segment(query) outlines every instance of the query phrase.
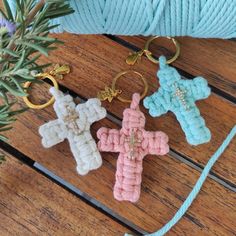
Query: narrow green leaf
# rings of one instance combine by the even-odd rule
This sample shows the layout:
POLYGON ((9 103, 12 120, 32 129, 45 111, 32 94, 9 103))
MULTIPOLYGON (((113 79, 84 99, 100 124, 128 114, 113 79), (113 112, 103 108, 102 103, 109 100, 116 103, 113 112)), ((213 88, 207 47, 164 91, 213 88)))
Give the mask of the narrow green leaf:
POLYGON ((25 62, 27 63, 24 63, 24 67, 30 64, 32 64, 36 62, 41 56, 41 54, 39 54, 35 56, 30 59, 26 59, 29 60, 25 62))
POLYGON ((9 111, 9 109, 16 103, 15 102, 11 103, 5 104, 0 107, 0 119, 4 113, 5 112, 9 111))
POLYGON ((4 9, 5 9, 8 20, 9 20, 13 22, 14 20, 13 15, 11 11, 10 7, 8 3, 8 0, 1 0, 3 1, 4 9))
POLYGON ((30 109, 27 107, 25 108, 23 108, 19 110, 14 111, 10 111, 9 114, 11 116, 15 116, 20 114, 30 109))
POLYGON ((8 127, 10 126, 4 128, 0 128, 0 132, 3 132, 8 131, 12 129, 12 127, 8 127))
POLYGON ((1 52, 5 53, 3 54, 8 54, 14 57, 19 57, 19 55, 15 52, 7 48, 1 48, 0 51, 1 52))
POLYGON ((40 46, 39 45, 28 42, 22 41, 18 41, 17 44, 24 45, 31 48, 35 49, 35 50, 40 52, 41 53, 46 56, 48 56, 48 52, 47 49, 40 46))
MULTIPOLYGON (((9 139, 5 136, 4 135, 0 135, 0 140, 4 142, 8 142, 9 139)), ((1 129, 0 131, 1 133, 1 129)))
POLYGON ((19 96, 22 97, 28 95, 25 93, 23 93, 8 83, 9 82, 4 81, 0 81, 0 86, 2 86, 7 89, 10 93, 17 97, 19 96))
POLYGON ((52 65, 52 63, 47 63, 49 64, 38 65, 31 67, 31 70, 41 71, 43 69, 48 67, 52 65))
POLYGON ((9 125, 10 124, 14 121, 16 120, 1 120, 0 118, 0 125, 9 125))
POLYGON ((27 95, 21 85, 14 77, 10 77, 11 79, 14 83, 18 89, 19 92, 24 96, 26 96, 27 95))
POLYGON ((9 105, 9 101, 7 96, 5 92, 4 91, 0 91, 0 97, 2 97, 2 98, 5 103, 5 104, 9 105))
POLYGON ((39 41, 43 41, 54 42, 56 41, 56 39, 48 37, 34 36, 30 37, 30 39, 31 39, 39 41))
POLYGON ((25 59, 25 57, 26 51, 24 50, 19 61, 16 63, 13 69, 13 71, 15 71, 19 69, 22 65, 25 59))

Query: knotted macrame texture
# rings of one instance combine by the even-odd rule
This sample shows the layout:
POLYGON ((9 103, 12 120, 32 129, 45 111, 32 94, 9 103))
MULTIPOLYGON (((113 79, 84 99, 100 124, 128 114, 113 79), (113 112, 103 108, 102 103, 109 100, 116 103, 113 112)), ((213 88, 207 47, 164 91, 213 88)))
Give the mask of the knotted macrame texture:
POLYGON ((156 117, 171 111, 175 114, 182 128, 185 133, 188 143, 194 145, 198 145, 204 143, 209 142, 211 138, 210 130, 206 126, 205 121, 201 115, 199 110, 195 103, 198 100, 207 98, 210 95, 211 91, 206 80, 201 77, 197 77, 192 80, 187 80, 181 79, 180 75, 175 68, 171 67, 166 64, 166 58, 162 56, 159 61, 160 61, 160 69, 157 74, 159 78, 160 82, 160 86, 159 90, 149 97, 144 98, 144 106, 148 109, 151 116, 156 117))
POLYGON ((130 108, 124 110, 121 130, 102 128, 99 129, 97 135, 100 140, 98 143, 98 147, 100 151, 111 152, 119 152, 119 155, 117 163, 116 180, 114 188, 114 197, 120 201, 125 200, 133 202, 139 201, 141 184, 143 165, 142 167, 142 162, 145 155, 150 154, 164 155, 169 152, 168 137, 165 133, 157 131, 158 132, 149 132, 144 130, 145 124, 145 118, 143 113, 139 110, 140 94, 134 94, 130 108))
POLYGON ((102 163, 102 159, 95 142, 90 132, 90 128, 91 124, 99 120, 103 119, 106 115, 106 110, 101 106, 101 102, 97 99, 89 99, 86 103, 77 105, 73 102, 73 98, 69 95, 65 95, 60 91, 54 88, 49 89, 51 93, 55 98, 54 109, 59 119, 46 123, 39 128, 39 132, 42 137, 42 143, 45 148, 49 148, 67 139, 68 139, 70 146, 72 152, 77 163, 77 172, 81 175, 85 175, 91 170, 96 169, 100 167, 102 163))
MULTIPOLYGON (((54 19, 53 23, 60 26, 52 31, 57 32, 61 32, 66 31, 71 33, 84 34, 103 34, 126 35, 137 35, 182 36, 189 36, 203 38, 232 38, 236 37, 236 0, 70 0, 68 1, 75 12, 67 16, 54 19)), ((17 0, 8 0, 11 7, 16 10, 17 0)))

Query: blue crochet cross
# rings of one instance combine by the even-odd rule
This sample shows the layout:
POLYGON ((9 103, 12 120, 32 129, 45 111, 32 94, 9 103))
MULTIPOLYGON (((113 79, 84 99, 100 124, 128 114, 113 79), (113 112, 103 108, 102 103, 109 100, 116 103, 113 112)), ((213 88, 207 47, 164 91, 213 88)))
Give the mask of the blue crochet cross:
POLYGON ((211 138, 210 130, 206 126, 205 121, 202 117, 198 108, 195 103, 198 100, 207 98, 210 95, 211 91, 206 80, 201 77, 197 77, 192 80, 183 80, 180 75, 175 68, 171 67, 166 64, 166 57, 161 56, 159 60, 160 64, 160 69, 157 74, 159 78, 160 82, 160 86, 159 90, 152 95, 144 99, 144 106, 148 109, 151 116, 156 117, 171 111, 175 114, 182 128, 185 133, 188 143, 194 145, 198 145, 204 143, 209 142, 211 138))

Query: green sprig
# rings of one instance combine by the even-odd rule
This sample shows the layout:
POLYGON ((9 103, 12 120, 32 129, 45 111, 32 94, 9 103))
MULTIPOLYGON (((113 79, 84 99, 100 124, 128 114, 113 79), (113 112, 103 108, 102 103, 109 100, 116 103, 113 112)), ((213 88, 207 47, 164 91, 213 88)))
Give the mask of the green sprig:
MULTIPOLYGON (((50 37, 48 32, 59 25, 52 25, 51 20, 58 17, 64 16, 73 12, 72 8, 69 5, 67 0, 41 0, 37 1, 33 0, 15 0, 16 9, 12 10, 9 5, 7 0, 3 0, 4 9, 0 9, 0 15, 10 22, 14 23, 16 26, 16 32, 12 35, 5 32, 0 34, 0 104, 4 104, 0 108, 0 133, 4 132, 12 128, 9 125, 15 121, 17 115, 24 110, 18 110, 14 111, 13 104, 9 100, 9 94, 16 98, 21 97, 26 95, 26 91, 23 87, 23 83, 27 81, 35 82, 35 79, 32 75, 35 70, 41 72, 43 68, 46 68, 50 64, 40 65, 37 62, 41 55, 49 55, 50 51, 56 49, 55 44, 60 44, 61 42, 55 38, 50 37)), ((8 140, 4 135, 0 135, 0 140, 5 141, 8 140)))

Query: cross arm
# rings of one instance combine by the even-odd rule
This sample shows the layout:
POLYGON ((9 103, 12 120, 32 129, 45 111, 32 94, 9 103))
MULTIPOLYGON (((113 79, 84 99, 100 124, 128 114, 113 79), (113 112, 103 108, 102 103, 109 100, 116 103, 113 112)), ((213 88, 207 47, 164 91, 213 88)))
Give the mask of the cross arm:
POLYGON ((121 139, 121 135, 120 130, 113 129, 109 129, 104 127, 102 128, 100 128, 97 133, 97 136, 99 140, 98 145, 98 147, 100 151, 111 152, 120 152, 122 148, 121 139))
POLYGON ((89 99, 86 103, 77 105, 76 110, 80 117, 85 120, 89 123, 91 124, 102 119, 106 117, 106 109, 101 106, 101 103, 99 99, 93 98, 91 99, 89 99))
POLYGON ((67 136, 66 128, 65 127, 63 123, 59 122, 59 120, 53 120, 55 121, 51 121, 39 127, 39 133, 42 137, 42 144, 45 148, 49 148, 63 141, 67 136))
POLYGON ((145 131, 144 134, 144 140, 142 144, 142 148, 145 150, 147 150, 147 154, 165 155, 166 154, 169 152, 168 137, 164 132, 159 131, 155 132, 151 132, 145 131))
POLYGON ((159 91, 150 96, 145 98, 143 103, 145 108, 148 109, 151 116, 156 117, 160 116, 166 113, 170 108, 169 106, 170 102, 170 97, 168 93, 165 93, 160 87, 159 91))
POLYGON ((186 89, 190 95, 194 97, 195 100, 205 99, 206 98, 210 95, 211 91, 210 86, 209 88, 207 80, 202 77, 197 77, 192 80, 185 80, 185 85, 186 89))

